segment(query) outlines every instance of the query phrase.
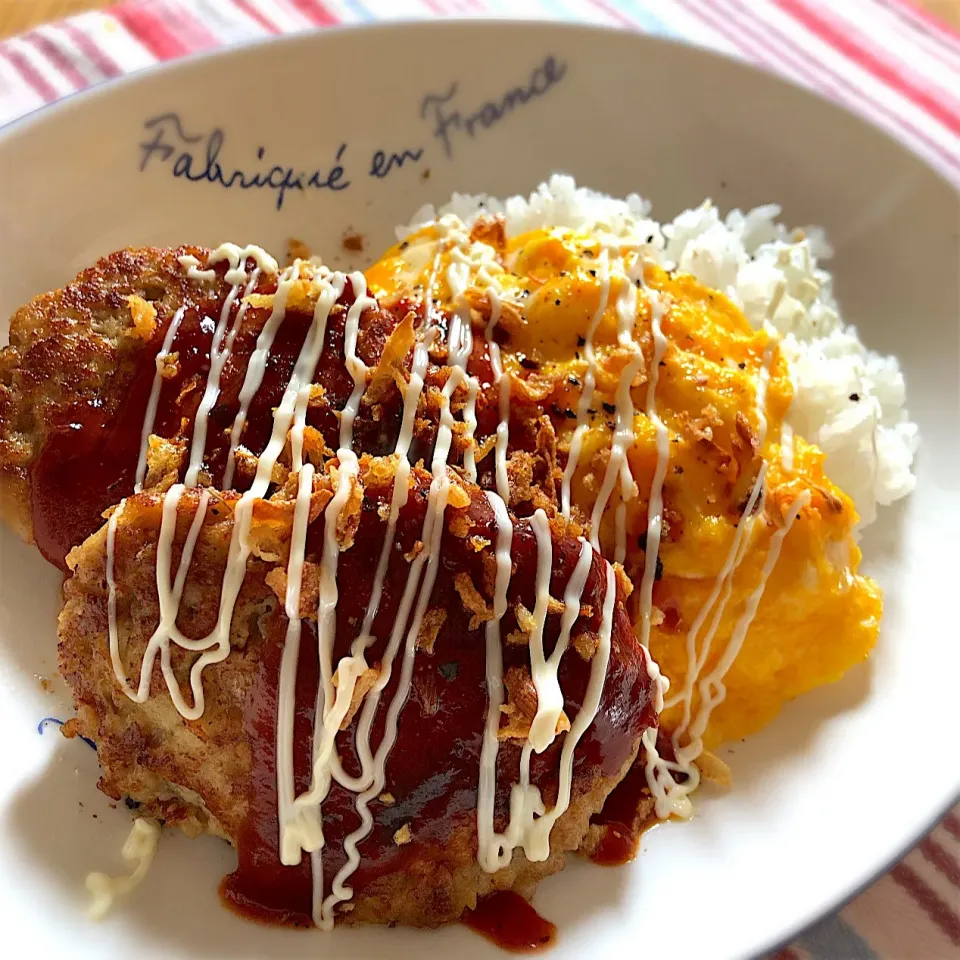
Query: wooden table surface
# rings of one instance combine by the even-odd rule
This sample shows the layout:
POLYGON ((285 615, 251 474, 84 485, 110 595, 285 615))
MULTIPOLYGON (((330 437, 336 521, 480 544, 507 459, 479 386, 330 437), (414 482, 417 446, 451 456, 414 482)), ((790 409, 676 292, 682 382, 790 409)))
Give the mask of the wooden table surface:
MULTIPOLYGON (((34 25, 91 9, 108 7, 115 0, 0 0, 0 37, 6 36, 20 32, 34 25)), ((960 0, 915 0, 932 12, 960 29, 960 0)))

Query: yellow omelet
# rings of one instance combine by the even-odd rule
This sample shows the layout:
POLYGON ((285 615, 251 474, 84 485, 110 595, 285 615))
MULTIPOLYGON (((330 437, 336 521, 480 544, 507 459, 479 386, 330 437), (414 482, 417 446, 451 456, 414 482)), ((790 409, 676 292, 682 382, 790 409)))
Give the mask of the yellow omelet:
MULTIPOLYGON (((785 426, 792 398, 790 371, 773 329, 755 330, 729 298, 680 273, 669 273, 643 257, 643 251, 599 230, 542 229, 507 238, 502 221, 481 218, 470 233, 453 217, 423 228, 391 249, 365 273, 372 293, 381 299, 426 300, 430 309, 452 312, 469 302, 474 341, 471 359, 483 367, 490 344, 496 342, 514 411, 520 403, 549 419, 557 438, 556 496, 609 558, 621 560, 635 587, 631 600, 637 628, 670 684, 661 723, 683 743, 699 734, 705 747, 750 734, 769 722, 787 700, 837 678, 867 656, 877 639, 882 603, 878 586, 857 572, 861 556, 852 536, 857 519, 853 501, 824 474, 824 454, 785 426), (656 565, 645 578, 647 547, 655 546, 656 565)), ((477 435, 484 455, 491 448, 477 435)))

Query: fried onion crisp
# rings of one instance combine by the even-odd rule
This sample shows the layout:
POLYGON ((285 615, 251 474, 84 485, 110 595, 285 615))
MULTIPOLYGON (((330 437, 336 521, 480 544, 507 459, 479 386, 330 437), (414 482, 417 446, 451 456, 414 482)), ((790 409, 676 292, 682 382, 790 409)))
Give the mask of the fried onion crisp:
POLYGON ((536 625, 536 621, 533 613, 526 608, 520 601, 515 605, 515 614, 518 626, 521 631, 528 636, 532 633, 536 625))
POLYGON ((406 386, 404 363, 414 346, 416 335, 414 327, 415 314, 410 310, 391 332, 386 341, 380 358, 368 384, 364 397, 364 403, 371 405, 384 403, 389 399, 394 388, 403 391, 406 386))
MULTIPOLYGON (((346 550, 353 546, 355 535, 359 525, 363 501, 363 486, 356 476, 349 474, 347 479, 352 487, 337 517, 336 526, 336 537, 342 551, 346 550)), ((342 482, 342 468, 335 471, 336 485, 342 482)))
POLYGON ((131 336, 144 340, 151 340, 157 328, 157 312, 155 307, 148 301, 137 295, 128 295, 126 299, 130 309, 133 325, 127 332, 131 336))
POLYGON ((447 618, 447 611, 439 606, 427 611, 422 620, 417 640, 417 648, 429 655, 433 655, 436 640, 447 618))
POLYGON ((186 442, 182 439, 169 440, 152 434, 148 439, 148 445, 146 458, 147 470, 143 483, 144 489, 155 489, 159 491, 166 491, 179 480, 179 473, 186 456, 186 442))
POLYGON ((169 380, 175 378, 179 374, 180 366, 179 353, 175 351, 156 356, 156 366, 161 378, 169 380))
POLYGON ((448 498, 447 503, 449 508, 456 509, 462 509, 468 507, 471 503, 470 494, 457 482, 452 482, 449 488, 448 498))
MULTIPOLYGON (((342 731, 347 729, 361 706, 365 697, 376 683, 380 675, 380 670, 374 666, 364 670, 356 680, 353 690, 350 704, 339 728, 342 731)), ((332 681, 335 687, 338 685, 338 679, 339 669, 332 676, 332 681)))
MULTIPOLYGON (((497 735, 499 740, 526 740, 537 712, 538 696, 530 674, 526 668, 509 667, 504 676, 503 681, 507 701, 501 706, 501 724, 497 735)), ((561 710, 554 733, 557 735, 570 730, 570 722, 565 712, 561 710)))
POLYGON ((621 563, 615 562, 613 566, 617 585, 624 599, 629 598, 633 592, 634 586, 621 563))
POLYGON ((506 218, 502 215, 478 217, 474 223, 470 235, 471 241, 485 244, 493 248, 498 257, 502 257, 506 249, 506 218))
POLYGON ((708 750, 704 750, 694 762, 701 774, 702 780, 725 789, 732 786, 732 773, 727 763, 708 750))
POLYGON ((599 635, 595 632, 591 630, 582 630, 572 637, 572 644, 574 648, 584 661, 589 662, 595 654, 599 646, 599 635))
MULTIPOLYGON (((299 613, 301 618, 316 620, 318 615, 320 583, 320 565, 306 560, 303 565, 300 588, 299 607, 299 613)), ((275 595, 281 604, 285 603, 288 584, 288 578, 285 569, 281 567, 275 567, 266 574, 265 582, 275 595)))
POLYGON ((454 577, 454 585, 465 606, 472 614, 469 624, 471 630, 478 629, 482 623, 493 619, 493 609, 476 588, 469 574, 465 572, 457 572, 454 577))
POLYGON ((467 513, 462 511, 458 511, 451 514, 448 528, 453 535, 463 539, 468 537, 473 526, 471 519, 467 513))

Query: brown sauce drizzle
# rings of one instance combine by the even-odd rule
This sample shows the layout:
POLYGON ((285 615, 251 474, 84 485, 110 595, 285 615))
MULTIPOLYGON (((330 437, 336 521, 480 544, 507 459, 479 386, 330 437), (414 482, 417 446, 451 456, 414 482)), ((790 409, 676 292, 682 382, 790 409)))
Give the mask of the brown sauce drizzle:
MULTIPOLYGON (((348 882, 356 890, 384 894, 411 865, 445 874, 451 865, 475 858, 477 782, 487 703, 484 626, 470 628, 470 617, 454 587, 454 573, 467 571, 476 585, 485 582, 481 556, 463 538, 444 532, 440 569, 430 606, 448 612, 432 653, 417 652, 409 697, 386 768, 386 787, 394 801, 371 801, 374 828, 360 845, 361 863, 348 882), (409 825, 412 842, 399 844, 394 836, 409 825)), ((171 317, 167 317, 114 392, 119 398, 111 411, 95 405, 69 413, 50 435, 33 468, 33 512, 38 544, 46 557, 63 568, 65 553, 102 525, 101 512, 132 492, 144 415, 154 375, 154 360, 171 317)), ((258 921, 293 926, 311 926, 312 886, 308 854, 297 867, 280 864, 276 779, 277 699, 286 620, 279 606, 262 625, 257 673, 247 703, 243 732, 253 755, 244 818, 235 836, 239 866, 221 885, 221 897, 232 910, 258 921)), ((573 798, 623 768, 641 730, 655 722, 651 682, 623 607, 615 617, 608 670, 599 711, 575 751, 573 798)), ((163 382, 154 434, 192 439, 193 422, 206 383, 213 326, 229 287, 222 281, 217 296, 189 306, 172 347, 181 360, 177 376, 163 382)), ((379 554, 386 525, 378 509, 389 505, 390 489, 367 493, 353 548, 341 554, 334 662, 348 653, 370 598, 370 567, 379 554)), ((311 313, 289 310, 272 347, 263 381, 250 407, 242 444, 257 455, 267 446, 274 414, 313 319, 311 313)), ((214 484, 222 478, 244 373, 269 310, 249 309, 222 375, 220 398, 211 413, 204 464, 214 484)), ((382 660, 410 567, 403 554, 412 551, 422 532, 430 475, 419 473, 400 520, 379 610, 371 631, 378 639, 365 656, 372 665, 382 660)), ((329 319, 325 344, 315 375, 325 394, 308 412, 308 421, 335 450, 340 426, 337 416, 354 386, 343 364, 344 321, 353 293, 350 283, 329 319)), ((463 918, 466 924, 511 950, 537 950, 552 941, 556 930, 515 893, 496 893, 463 918)), ((294 751, 296 793, 309 788, 318 666, 314 625, 304 620, 295 698, 294 751)), ((360 824, 355 795, 334 781, 323 804, 325 892, 346 860, 342 841, 360 824)), ((516 627, 512 607, 519 600, 534 608, 537 545, 528 521, 519 520, 513 537, 514 572, 503 636, 516 627)), ((355 425, 355 449, 371 454, 391 453, 398 434, 402 399, 398 394, 374 413, 363 407, 355 425)), ((361 324, 357 352, 368 366, 375 366, 387 337, 405 310, 368 311, 361 324)), ((520 742, 506 741, 498 753, 494 827, 504 831, 519 763, 520 742)), ((559 676, 568 718, 576 717, 589 679, 590 665, 572 650, 562 659, 559 676)), ((562 737, 531 761, 531 776, 549 807, 555 800, 562 737)), ((551 595, 561 597, 579 557, 579 542, 569 538, 554 543, 551 595)), ((594 610, 588 629, 598 631, 605 582, 604 563, 595 557, 582 600, 594 610)), ((478 494, 469 509, 474 535, 495 541, 494 515, 486 499, 478 494)), ((386 711, 399 681, 399 655, 374 719, 371 742, 374 751, 383 737, 386 711)), ((359 774, 355 719, 338 737, 338 753, 348 774, 359 774)), ((496 430, 496 400, 484 390, 478 401, 479 436, 496 430)), ((484 383, 490 379, 485 345, 476 337, 471 367, 484 383)), ((320 561, 323 523, 313 523, 308 534, 307 560, 320 561)), ((529 664, 526 647, 504 644, 504 668, 529 664)), ((550 614, 543 635, 548 657, 559 635, 559 615, 550 614)), ((415 441, 410 460, 428 455, 433 438, 428 430, 415 441)), ((518 446, 533 450, 536 438, 510 426, 518 446)), ((276 280, 262 280, 256 292, 273 292, 276 280)), ((242 491, 250 482, 239 470, 233 487, 242 491)), ((484 463, 480 479, 484 487, 495 485, 484 463)), ((433 366, 427 380, 437 383, 433 366)))
MULTIPOLYGON (((620 866, 636 858, 643 834, 659 822, 654 810, 645 772, 646 750, 642 745, 638 756, 628 772, 607 798, 603 807, 591 820, 591 824, 601 828, 601 838, 590 858, 594 863, 605 866, 620 866)), ((658 733, 657 744, 658 755, 671 762, 675 757, 671 737, 661 729, 658 733)))
MULTIPOLYGON (((155 359, 172 316, 155 333, 149 343, 139 347, 135 368, 118 374, 113 407, 107 407, 108 398, 98 398, 67 411, 61 423, 53 427, 32 467, 31 486, 33 524, 37 546, 46 559, 65 570, 65 555, 103 525, 102 512, 132 492, 140 447, 142 427, 155 373, 155 359)), ((171 438, 178 430, 195 381, 203 384, 207 375, 212 328, 201 316, 217 311, 215 302, 199 307, 187 306, 173 349, 179 353, 179 374, 162 382, 154 433, 171 438)), ((194 412, 199 401, 199 394, 193 404, 194 412)))
POLYGON ((638 852, 641 834, 620 823, 612 823, 607 825, 597 846, 590 856, 590 860, 594 863, 603 866, 621 866, 635 859, 638 852))
POLYGON ((556 939, 557 929, 553 923, 543 918, 526 899, 512 891, 499 891, 481 900, 475 909, 466 911, 462 919, 463 924, 490 940, 500 948, 518 953, 528 953, 542 950, 552 945, 556 939))
MULTIPOLYGON (((386 787, 392 802, 371 801, 374 829, 360 845, 361 863, 348 882, 355 891, 388 896, 398 877, 413 866, 430 898, 444 896, 436 887, 448 870, 471 863, 476 853, 476 810, 479 761, 487 703, 483 625, 470 629, 470 618, 453 586, 453 573, 465 571, 480 584, 483 560, 465 539, 447 532, 442 543, 442 566, 430 606, 447 609, 447 620, 437 636, 433 653, 417 652, 409 700, 401 714, 396 743, 386 763, 386 787), (412 841, 398 845, 394 835, 408 825, 412 841)), ((276 778, 276 701, 286 620, 278 612, 264 630, 260 671, 246 711, 246 736, 254 748, 248 813, 237 840, 239 865, 223 886, 224 897, 233 909, 257 919, 300 924, 310 922, 310 871, 279 865, 276 778)), ((596 775, 612 776, 621 769, 640 730, 654 720, 650 682, 624 612, 615 617, 610 665, 598 716, 579 743, 574 764, 574 798, 591 786, 596 775)), ((334 662, 347 653, 370 597, 369 558, 377 556, 386 526, 375 508, 390 499, 388 487, 365 502, 354 546, 341 555, 334 662)), ((381 660, 406 582, 408 563, 402 556, 420 537, 430 476, 421 472, 397 526, 399 549, 393 553, 373 634, 379 638, 367 654, 369 664, 381 660)), ((317 673, 316 644, 311 632, 304 631, 298 675, 294 748, 298 791, 306 788, 310 761, 317 673)), ((325 892, 345 861, 343 839, 359 825, 355 795, 334 782, 323 804, 325 892)), ((519 598, 531 609, 535 592, 536 542, 529 521, 517 522, 512 554, 516 567, 509 594, 511 607, 519 598)), ((504 831, 508 817, 510 790, 517 776, 521 743, 506 740, 498 753, 495 829, 504 831)), ((577 715, 587 684, 591 666, 572 650, 562 661, 559 676, 569 718, 577 715)), ((530 780, 539 786, 548 805, 556 799, 561 737, 542 754, 533 756, 530 780)), ((561 596, 580 554, 577 540, 556 542, 551 592, 561 596)), ((474 534, 490 539, 495 534, 493 513, 485 498, 478 496, 469 509, 474 534)), ((355 718, 336 742, 346 772, 359 774, 355 718)), ((595 559, 583 597, 600 617, 605 580, 602 563, 595 559)), ((371 741, 374 749, 383 736, 385 711, 397 687, 399 659, 376 713, 371 741)), ((504 668, 526 662, 526 647, 504 645, 504 668)), ((548 617, 544 640, 548 655, 559 634, 559 615, 548 617)), ((307 557, 319 557, 321 524, 312 525, 307 557)), ((504 620, 504 631, 515 628, 512 610, 504 620)))
MULTIPOLYGON (((220 885, 221 899, 228 908, 246 918, 270 924, 298 927, 312 927, 312 887, 309 855, 304 854, 300 866, 285 866, 279 860, 279 829, 277 817, 276 758, 276 724, 279 675, 285 631, 281 618, 275 616, 268 627, 244 720, 246 740, 253 748, 252 768, 247 795, 248 808, 242 835, 237 844, 238 866, 220 885)), ((308 789, 316 687, 319 677, 316 636, 304 623, 295 696, 296 706, 294 733, 294 777, 298 793, 308 789)))
MULTIPOLYGON (((52 428, 31 469, 32 516, 36 543, 46 559, 66 571, 65 555, 103 525, 102 512, 132 493, 145 414, 155 375, 155 360, 174 315, 161 318, 150 342, 138 344, 132 363, 118 357, 119 370, 109 394, 65 412, 60 423, 52 428)), ((162 382, 153 434, 167 439, 180 438, 190 444, 197 410, 206 385, 213 332, 230 286, 222 282, 215 295, 188 304, 170 350, 178 354, 179 366, 176 375, 162 382)), ((288 310, 269 354, 263 381, 250 406, 241 440, 244 447, 257 455, 262 452, 270 438, 274 409, 278 406, 312 322, 311 312, 288 310)), ((221 376, 219 397, 210 414, 203 468, 215 485, 222 479, 230 446, 230 431, 239 407, 239 395, 251 353, 271 310, 249 308, 221 376)), ((344 405, 354 385, 343 363, 344 312, 354 299, 350 283, 329 320, 324 348, 314 379, 325 389, 325 401, 310 408, 307 422, 321 431, 327 443, 336 449, 339 424, 334 412, 344 405)), ((396 321, 390 312, 368 313, 358 340, 358 355, 374 366, 396 321)), ((385 435, 396 421, 396 411, 386 410, 376 422, 368 413, 357 418, 356 449, 373 454, 385 452, 385 435)), ((263 278, 255 288, 259 294, 276 290, 276 278, 263 278)), ((238 471, 233 487, 242 492, 251 480, 238 471)), ((235 301, 228 323, 229 330, 240 304, 235 301)))

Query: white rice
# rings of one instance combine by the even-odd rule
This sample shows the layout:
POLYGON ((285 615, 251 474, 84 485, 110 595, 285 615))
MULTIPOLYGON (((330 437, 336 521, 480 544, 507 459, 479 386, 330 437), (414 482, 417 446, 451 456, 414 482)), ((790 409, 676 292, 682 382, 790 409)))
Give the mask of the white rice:
POLYGON ((543 227, 571 227, 607 233, 642 244, 647 255, 664 266, 692 274, 700 282, 723 292, 739 306, 755 329, 761 327, 780 283, 786 290, 769 321, 783 337, 782 349, 790 362, 795 393, 787 420, 796 433, 825 451, 828 476, 854 499, 863 527, 875 520, 877 504, 887 505, 911 492, 915 484, 912 465, 918 441, 917 428, 905 411, 905 383, 896 358, 874 353, 862 344, 854 327, 844 323, 832 293, 832 276, 818 265, 832 253, 821 228, 790 231, 776 220, 782 209, 772 203, 744 213, 734 209, 723 219, 709 200, 663 224, 650 218, 651 204, 633 193, 622 201, 578 186, 570 176, 555 175, 528 197, 514 196, 502 201, 489 196, 456 194, 439 211, 430 205, 419 210, 408 226, 397 229, 401 238, 438 216, 453 213, 469 224, 483 213, 505 214, 508 236, 543 227))

